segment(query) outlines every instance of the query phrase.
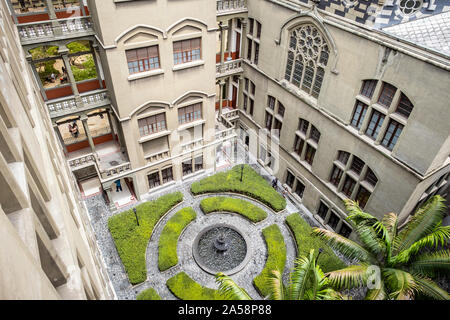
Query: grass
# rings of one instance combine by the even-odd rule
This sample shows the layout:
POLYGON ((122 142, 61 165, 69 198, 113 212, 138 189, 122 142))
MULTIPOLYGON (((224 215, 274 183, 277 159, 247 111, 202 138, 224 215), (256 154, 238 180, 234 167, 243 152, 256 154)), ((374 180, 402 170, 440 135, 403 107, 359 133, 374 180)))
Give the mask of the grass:
POLYGON ((267 215, 265 211, 249 202, 244 200, 226 197, 210 197, 201 201, 200 206, 203 212, 207 214, 214 212, 223 212, 221 211, 236 213, 241 215, 253 222, 256 223, 266 219, 267 215))
POLYGON ((267 246, 268 254, 265 266, 261 273, 255 277, 253 281, 254 285, 259 292, 263 297, 267 297, 271 293, 270 286, 268 282, 270 272, 273 270, 278 270, 282 273, 285 267, 286 259, 286 248, 283 236, 281 233, 280 228, 276 225, 272 225, 262 230, 262 232, 267 246))
POLYGON ((298 256, 308 256, 311 249, 314 249, 317 254, 320 247, 324 250, 319 257, 318 263, 324 272, 334 271, 346 267, 346 264, 336 256, 332 249, 322 240, 311 234, 312 228, 304 219, 302 219, 298 213, 294 213, 286 218, 286 223, 294 235, 295 240, 298 248, 298 256))
POLYGON ((243 194, 260 201, 270 207, 277 212, 283 210, 286 206, 286 200, 267 183, 261 176, 248 165, 244 165, 243 176, 242 182, 240 181, 241 173, 241 165, 237 165, 227 172, 221 172, 193 183, 191 186, 191 192, 195 195, 207 193, 233 192, 243 194))
POLYGON ((153 201, 143 203, 136 207, 139 221, 138 227, 135 216, 132 210, 125 211, 114 216, 108 220, 108 227, 128 276, 131 284, 141 283, 147 279, 145 257, 146 249, 154 228, 163 215, 183 200, 183 196, 181 192, 177 192, 165 195, 153 201))
POLYGON ((186 226, 196 218, 196 213, 191 207, 187 207, 182 209, 175 214, 167 223, 162 231, 159 241, 158 250, 158 264, 160 271, 164 271, 174 266, 178 263, 177 249, 177 245, 179 237, 182 232, 186 226))
POLYGON ((157 294, 156 290, 152 288, 148 288, 148 289, 141 291, 137 296, 137 300, 161 300, 161 297, 157 294))
POLYGON ((207 288, 202 286, 193 280, 184 272, 180 272, 171 278, 167 280, 166 284, 172 293, 177 297, 182 300, 223 300, 223 297, 220 295, 218 290, 207 288))

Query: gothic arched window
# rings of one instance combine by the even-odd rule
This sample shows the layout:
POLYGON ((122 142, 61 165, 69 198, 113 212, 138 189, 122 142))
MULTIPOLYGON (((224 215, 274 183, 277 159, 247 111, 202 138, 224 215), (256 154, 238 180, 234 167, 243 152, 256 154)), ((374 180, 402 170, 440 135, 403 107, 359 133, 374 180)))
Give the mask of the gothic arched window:
POLYGON ((289 49, 285 75, 285 79, 297 87, 317 98, 319 94, 324 76, 324 69, 328 63, 329 53, 329 47, 325 39, 316 27, 310 24, 306 24, 295 29, 290 32, 289 49))

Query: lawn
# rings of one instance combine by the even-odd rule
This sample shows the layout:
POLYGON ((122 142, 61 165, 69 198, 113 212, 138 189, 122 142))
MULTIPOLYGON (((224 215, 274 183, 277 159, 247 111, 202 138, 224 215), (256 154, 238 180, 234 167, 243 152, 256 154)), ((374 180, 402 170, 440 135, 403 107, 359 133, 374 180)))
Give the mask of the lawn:
POLYGON ((317 254, 320 247, 324 250, 319 257, 318 263, 324 272, 334 271, 346 267, 346 264, 338 258, 330 247, 322 240, 311 234, 312 229, 308 223, 303 219, 302 219, 298 213, 294 213, 286 218, 286 223, 294 235, 295 240, 298 248, 299 256, 309 256, 310 249, 314 249, 317 254))
POLYGON ((137 296, 137 300, 161 300, 161 298, 153 288, 148 288, 148 289, 141 291, 137 296))
POLYGON ((193 280, 184 272, 181 272, 166 281, 167 286, 173 294, 177 297, 182 300, 223 300, 223 297, 219 294, 218 290, 216 290, 205 287, 202 286, 193 280))
POLYGON ((158 264, 160 271, 164 271, 174 266, 178 263, 177 249, 177 245, 178 241, 180 235, 187 225, 193 221, 196 217, 196 213, 191 207, 187 207, 180 210, 172 217, 169 220, 162 231, 159 241, 158 250, 158 264))
POLYGON ((136 207, 139 221, 139 227, 134 214, 132 210, 125 211, 114 216, 108 220, 108 227, 128 276, 131 284, 136 284, 145 281, 147 276, 145 259, 146 249, 154 228, 163 215, 183 200, 183 196, 181 192, 178 192, 165 195, 153 201, 143 203, 136 207))
POLYGON ((195 195, 210 193, 231 192, 243 194, 260 201, 270 207, 277 212, 283 210, 286 206, 286 200, 274 189, 269 185, 270 184, 248 165, 244 165, 242 182, 240 181, 241 175, 241 165, 237 165, 227 172, 221 172, 193 183, 191 186, 191 192, 195 195))
POLYGON ((230 212, 239 214, 243 216, 249 220, 255 223, 259 222, 267 218, 267 214, 265 211, 249 202, 244 200, 227 197, 210 197, 201 201, 200 206, 203 212, 206 214, 214 212, 230 212))
POLYGON ((255 277, 253 281, 254 285, 264 299, 266 297, 271 294, 270 286, 268 283, 269 275, 272 270, 277 270, 281 273, 283 273, 285 267, 286 259, 286 247, 283 236, 281 233, 280 228, 276 225, 271 225, 262 231, 266 245, 267 245, 268 254, 265 266, 261 273, 255 277))

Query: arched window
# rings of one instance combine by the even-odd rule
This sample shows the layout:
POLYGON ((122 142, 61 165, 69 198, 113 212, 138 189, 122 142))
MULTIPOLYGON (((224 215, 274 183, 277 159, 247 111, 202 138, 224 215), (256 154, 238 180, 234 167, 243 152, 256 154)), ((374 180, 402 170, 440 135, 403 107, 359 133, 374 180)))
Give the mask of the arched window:
POLYGON ((290 35, 288 56, 285 75, 285 79, 309 94, 317 98, 320 92, 324 76, 324 69, 328 63, 329 53, 329 47, 325 39, 316 27, 310 24, 305 24, 291 31, 290 35))

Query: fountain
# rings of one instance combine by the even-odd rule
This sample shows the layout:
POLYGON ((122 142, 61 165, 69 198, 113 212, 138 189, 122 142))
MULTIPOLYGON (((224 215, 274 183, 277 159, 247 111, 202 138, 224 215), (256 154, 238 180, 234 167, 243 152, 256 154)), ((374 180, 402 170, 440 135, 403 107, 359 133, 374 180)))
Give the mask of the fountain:
POLYGON ((248 260, 249 254, 248 242, 245 236, 229 225, 220 224, 211 226, 200 232, 195 241, 193 248, 194 259, 200 267, 208 273, 215 274, 219 271, 229 275, 237 272, 243 268, 248 260))

